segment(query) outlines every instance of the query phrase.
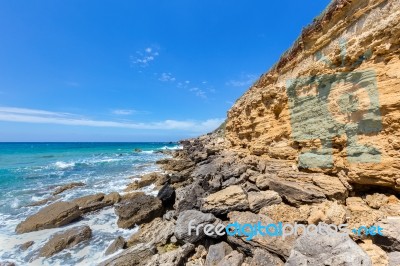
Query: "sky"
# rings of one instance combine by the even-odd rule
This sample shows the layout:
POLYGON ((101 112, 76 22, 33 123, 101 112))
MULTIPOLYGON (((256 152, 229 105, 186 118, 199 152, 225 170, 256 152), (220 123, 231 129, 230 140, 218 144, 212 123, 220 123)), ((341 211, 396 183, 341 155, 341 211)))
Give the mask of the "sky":
POLYGON ((26 1, 4 0, 0 2, 0 141, 175 141, 209 132, 218 127, 225 119, 228 110, 259 76, 267 71, 292 44, 299 35, 302 28, 310 23, 328 4, 330 0, 308 1, 288 0, 274 1, 256 0, 252 1, 192 0, 101 1, 87 0, 56 0, 26 1))

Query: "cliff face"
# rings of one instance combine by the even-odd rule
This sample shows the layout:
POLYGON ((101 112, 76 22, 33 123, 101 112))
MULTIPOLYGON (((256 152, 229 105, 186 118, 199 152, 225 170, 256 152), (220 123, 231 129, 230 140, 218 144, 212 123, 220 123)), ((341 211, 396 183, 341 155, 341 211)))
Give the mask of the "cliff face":
POLYGON ((336 175, 354 184, 385 186, 400 190, 400 0, 339 0, 332 3, 323 14, 304 30, 293 46, 270 71, 265 74, 239 99, 228 113, 226 128, 226 138, 231 148, 253 154, 278 159, 296 161, 299 169, 336 175))

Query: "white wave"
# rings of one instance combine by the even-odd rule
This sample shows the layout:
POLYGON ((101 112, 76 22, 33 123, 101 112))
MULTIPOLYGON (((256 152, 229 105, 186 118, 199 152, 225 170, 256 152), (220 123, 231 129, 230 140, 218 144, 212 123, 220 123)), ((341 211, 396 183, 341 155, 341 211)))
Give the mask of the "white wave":
POLYGON ((170 147, 166 146, 162 147, 161 150, 176 150, 181 149, 184 147, 180 145, 177 145, 175 146, 170 147))
POLYGON ((66 162, 59 161, 54 164, 56 168, 63 170, 73 168, 75 165, 75 163, 73 162, 66 163, 66 162))

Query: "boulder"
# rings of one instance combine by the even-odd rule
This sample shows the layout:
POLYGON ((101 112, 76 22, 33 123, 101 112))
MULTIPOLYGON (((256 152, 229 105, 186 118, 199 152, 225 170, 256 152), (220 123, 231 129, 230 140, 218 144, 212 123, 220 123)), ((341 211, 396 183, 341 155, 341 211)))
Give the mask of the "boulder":
POLYGON ((149 223, 140 225, 139 231, 135 233, 128 239, 127 244, 128 247, 141 243, 149 243, 153 244, 157 246, 161 245, 165 245, 174 234, 175 225, 173 221, 168 221, 160 218, 156 218, 149 223))
POLYGON ((266 190, 269 189, 269 184, 271 180, 278 178, 276 174, 262 174, 257 176, 255 182, 257 187, 262 190, 266 190))
POLYGON ((384 251, 379 247, 376 245, 374 245, 370 239, 365 239, 364 242, 359 244, 359 245, 365 252, 370 258, 373 266, 385 266, 389 265, 389 260, 388 256, 385 251, 384 251))
POLYGON ((109 194, 105 195, 103 201, 105 202, 114 204, 119 202, 121 199, 121 197, 119 193, 117 192, 112 192, 109 194))
POLYGON ((215 216, 209 213, 206 214, 196 210, 187 210, 180 213, 176 222, 175 229, 175 237, 179 240, 185 242, 194 243, 202 239, 205 235, 203 229, 206 224, 212 224, 216 225, 219 221, 215 216), (200 225, 199 235, 196 235, 196 227, 200 225), (189 224, 191 221, 192 229, 189 234, 189 224))
POLYGON ((145 265, 148 260, 156 253, 156 248, 152 245, 147 243, 142 243, 137 245, 136 245, 129 248, 99 264, 99 266, 124 266, 141 265, 145 265))
POLYGON ((17 225, 16 232, 20 234, 39 230, 59 227, 70 223, 80 217, 81 213, 77 204, 69 202, 56 202, 39 210, 39 212, 29 217, 24 221, 17 225))
POLYGON ((324 265, 337 266, 353 266, 357 265, 372 266, 371 260, 367 254, 346 234, 322 235, 306 235, 306 234, 299 237, 296 242, 285 265, 290 266, 324 265))
POLYGON ((173 204, 175 200, 175 190, 167 183, 163 185, 163 186, 159 191, 157 195, 158 198, 162 201, 164 206, 169 206, 173 204))
POLYGON ((174 208, 178 213, 183 211, 186 210, 195 209, 199 209, 201 205, 201 199, 203 196, 205 192, 203 188, 200 184, 199 182, 193 182, 192 184, 176 189, 176 198, 174 206, 174 208))
POLYGON ((119 216, 117 223, 119 227, 124 228, 132 228, 135 224, 139 224, 148 222, 152 220, 156 217, 161 216, 163 208, 162 203, 158 198, 141 193, 137 193, 129 197, 123 198, 120 202, 115 205, 115 213, 119 216))
POLYGON ((269 188, 279 193, 280 196, 285 199, 291 204, 295 206, 299 206, 302 204, 319 203, 327 199, 323 193, 322 193, 320 188, 314 185, 300 182, 288 181, 281 179, 274 179, 269 182, 269 188))
POLYGON ((27 205, 27 207, 41 206, 42 205, 46 204, 46 203, 54 201, 60 198, 60 196, 52 196, 47 198, 46 198, 42 200, 36 201, 27 205))
POLYGON ((39 257, 50 257, 55 254, 67 248, 71 248, 81 242, 87 240, 91 238, 92 232, 89 226, 79 226, 51 236, 50 240, 40 249, 39 253, 39 257))
POLYGON ((105 254, 106 256, 114 253, 121 249, 123 249, 126 244, 124 237, 118 236, 110 245, 105 252, 105 254))
POLYGON ((312 181, 316 186, 320 188, 327 198, 331 200, 337 200, 343 203, 348 195, 348 191, 346 188, 339 179, 338 177, 325 175, 320 174, 322 175, 316 175, 312 177, 312 181))
POLYGON ((258 212, 261 208, 267 206, 281 203, 283 201, 282 200, 278 193, 274 191, 270 190, 266 191, 256 192, 248 192, 248 198, 250 209, 250 210, 254 212, 258 212))
POLYGON ((249 209, 249 203, 247 199, 247 195, 240 186, 234 185, 212 194, 205 198, 201 210, 206 212, 210 212, 218 215, 227 213, 231 211, 238 210, 245 210, 249 209))
POLYGON ((209 246, 208 253, 206 257, 205 266, 212 266, 217 265, 220 261, 224 259, 224 257, 233 251, 233 249, 225 242, 220 242, 220 243, 213 245, 209 246))
POLYGON ((65 191, 76 187, 85 186, 85 183, 81 182, 73 182, 71 183, 57 187, 53 193, 53 196, 60 194, 65 191))
POLYGON ((136 180, 132 183, 128 185, 128 187, 124 190, 127 191, 137 190, 139 189, 148 186, 152 184, 158 185, 162 185, 167 182, 167 177, 163 174, 154 172, 152 173, 146 174, 142 176, 141 176, 140 180, 136 180))
POLYGON ((346 210, 343 205, 339 204, 335 201, 333 202, 331 201, 327 201, 322 203, 313 205, 310 209, 310 214, 307 220, 309 225, 310 224, 316 224, 316 225, 320 222, 322 222, 328 224, 336 224, 334 225, 344 224, 346 219, 346 210))
POLYGON ((103 193, 99 193, 97 194, 84 196, 76 199, 72 201, 74 203, 78 205, 80 210, 84 213, 95 211, 105 207, 113 205, 115 203, 111 199, 107 201, 105 199, 105 194, 103 193))
POLYGON ((373 243, 379 246, 384 250, 393 252, 396 251, 400 251, 400 234, 399 230, 400 226, 400 220, 397 216, 393 218, 387 218, 380 221, 376 224, 376 226, 380 226, 384 230, 382 231, 383 235, 378 234, 372 237, 372 239, 373 243))
POLYGON ((250 261, 249 266, 273 266, 271 265, 278 266, 283 266, 284 262, 278 257, 263 249, 257 248, 251 253, 253 253, 253 257, 250 261))
POLYGON ((195 247, 193 244, 187 243, 185 245, 181 246, 174 250, 165 253, 153 255, 147 262, 145 265, 148 266, 170 266, 183 265, 184 262, 188 256, 193 250, 194 252, 195 247))
POLYGON ((369 205, 368 206, 374 209, 378 209, 384 205, 388 203, 389 200, 387 196, 383 194, 377 193, 375 193, 371 195, 367 195, 365 198, 365 202, 369 205))
POLYGON ((20 245, 19 248, 20 250, 25 251, 29 248, 34 244, 34 241, 29 241, 27 242, 26 242, 20 245))
POLYGON ((220 261, 217 265, 218 266, 241 266, 244 260, 244 258, 243 254, 239 253, 239 252, 235 250, 231 252, 220 261))

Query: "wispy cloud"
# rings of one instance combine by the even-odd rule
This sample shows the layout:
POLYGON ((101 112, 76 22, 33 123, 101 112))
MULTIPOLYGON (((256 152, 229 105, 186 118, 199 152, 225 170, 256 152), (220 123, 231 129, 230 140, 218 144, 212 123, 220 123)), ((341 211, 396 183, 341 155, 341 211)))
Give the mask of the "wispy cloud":
POLYGON ((152 47, 148 47, 141 51, 136 51, 136 55, 131 55, 130 58, 131 62, 133 65, 137 65, 144 68, 145 67, 147 67, 150 63, 150 62, 154 61, 157 56, 159 56, 159 52, 157 48, 152 47))
POLYGON ((117 110, 112 110, 112 114, 119 115, 130 115, 136 113, 136 110, 130 109, 115 109, 117 110))
POLYGON ((239 78, 238 79, 234 79, 227 82, 226 85, 236 87, 243 87, 252 85, 256 80, 257 80, 258 76, 254 74, 241 74, 239 78))
POLYGON ((167 82, 173 82, 177 79, 174 77, 173 77, 171 73, 164 73, 166 72, 162 73, 161 74, 159 78, 160 81, 167 82))
POLYGON ((211 131, 218 127, 225 119, 220 118, 209 119, 204 121, 188 120, 167 120, 155 122, 140 123, 90 119, 79 115, 67 113, 54 112, 50 111, 24 108, 12 107, 0 107, 0 121, 27 123, 52 124, 74 126, 105 127, 121 128, 143 130, 178 130, 190 132, 203 133, 211 131))
POLYGON ((194 87, 189 90, 192 92, 198 97, 205 99, 207 98, 206 92, 203 90, 199 88, 195 87, 194 87))

